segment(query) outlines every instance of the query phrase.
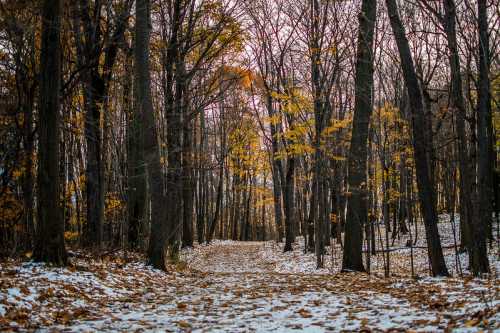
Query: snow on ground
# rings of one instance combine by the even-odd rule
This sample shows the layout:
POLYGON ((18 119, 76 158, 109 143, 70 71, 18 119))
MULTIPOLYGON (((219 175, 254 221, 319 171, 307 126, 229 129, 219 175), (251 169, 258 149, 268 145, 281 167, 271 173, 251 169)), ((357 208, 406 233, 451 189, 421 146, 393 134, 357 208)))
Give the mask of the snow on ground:
MULTIPOLYGON (((324 268, 317 270, 316 257, 314 253, 304 253, 304 241, 303 237, 298 237, 292 252, 283 253, 283 244, 278 244, 272 241, 261 243, 261 247, 256 256, 266 260, 275 272, 286 273, 304 273, 325 274, 340 273, 342 260, 342 250, 340 244, 332 240, 333 247, 328 246, 324 259, 324 268)), ((413 234, 400 235, 393 241, 389 233, 390 253, 390 271, 392 275, 411 277, 411 251, 413 251, 414 267, 415 275, 422 277, 429 275, 429 265, 423 224, 419 224, 415 235, 414 226, 410 226, 413 234), (406 245, 411 235, 413 242, 413 249, 406 245), (417 242, 414 241, 417 233, 417 242)), ((456 259, 454 239, 459 239, 459 221, 456 216, 454 227, 450 223, 449 216, 441 214, 439 228, 445 260, 450 274, 457 276, 469 274, 468 269, 468 254, 459 252, 456 259), (454 228, 456 233, 454 238, 453 230, 454 228)), ((380 242, 381 238, 385 246, 385 232, 384 225, 380 224, 375 230, 377 234, 377 255, 370 255, 370 269, 372 274, 384 275, 384 256, 380 242)), ((496 240, 490 247, 490 254, 489 258, 493 276, 500 278, 500 249, 499 244, 496 240)), ((188 255, 186 260, 194 260, 195 264, 204 262, 196 253, 193 257, 188 255)), ((367 250, 364 244, 363 262, 366 263, 367 250)), ((227 240, 224 244, 229 244, 227 240)))
MULTIPOLYGON (((209 245, 201 245, 182 252, 183 264, 171 267, 168 274, 141 264, 142 258, 135 256, 126 260, 117 256, 97 261, 80 255, 72 259, 73 265, 67 269, 52 268, 45 265, 10 261, 0 263, 0 331, 58 331, 63 330, 80 332, 97 331, 119 332, 125 331, 218 332, 286 332, 295 331, 318 332, 359 331, 400 331, 435 332, 443 331, 472 332, 500 330, 500 286, 496 271, 489 277, 483 279, 461 278, 423 278, 414 280, 409 278, 407 250, 391 253, 393 277, 385 278, 375 263, 376 257, 372 257, 372 275, 358 273, 338 274, 341 253, 329 250, 324 269, 316 270, 314 254, 303 254, 302 244, 296 243, 294 252, 282 253, 282 245, 270 242, 248 242, 216 241, 209 245)), ((498 257, 492 256, 492 266, 498 267, 498 257)), ((416 255, 419 265, 426 264, 425 260, 416 255)), ((425 268, 419 274, 425 276, 425 268)))

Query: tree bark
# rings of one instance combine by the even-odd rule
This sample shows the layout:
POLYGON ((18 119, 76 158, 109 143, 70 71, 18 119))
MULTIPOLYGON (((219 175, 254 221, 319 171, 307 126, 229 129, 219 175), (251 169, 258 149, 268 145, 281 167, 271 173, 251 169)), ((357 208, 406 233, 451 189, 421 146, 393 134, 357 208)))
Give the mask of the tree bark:
POLYGON ((160 158, 160 151, 151 96, 151 85, 149 67, 149 42, 151 26, 150 19, 150 0, 136 0, 136 22, 135 31, 136 35, 134 52, 135 56, 135 88, 137 113, 142 116, 144 148, 144 159, 146 166, 147 176, 151 199, 151 233, 148 253, 149 263, 154 267, 158 269, 166 270, 167 256, 165 242, 168 230, 165 223, 165 203, 168 202, 164 194, 164 178, 160 158))
POLYGON ((489 67, 489 42, 487 8, 487 0, 478 0, 479 55, 479 71, 478 94, 477 112, 478 154, 478 196, 479 194, 478 220, 474 219, 472 245, 472 270, 474 275, 478 275, 489 272, 489 265, 486 240, 488 232, 486 231, 492 226, 492 202, 494 194, 493 189, 493 175, 492 170, 493 160, 490 155, 492 139, 491 136, 491 115, 489 67))
POLYGON ((60 0, 45 0, 43 4, 42 21, 42 43, 40 61, 40 76, 39 129, 38 184, 38 221, 36 242, 33 254, 34 261, 40 261, 62 266, 67 263, 67 255, 64 243, 64 223, 60 203, 59 161, 60 107, 61 53, 60 41, 62 4, 60 0))
MULTIPOLYGON (((124 84, 124 105, 128 108, 127 127, 127 165, 128 169, 127 186, 127 211, 128 213, 127 238, 128 247, 133 250, 139 248, 141 231, 147 217, 147 186, 146 171, 144 157, 144 145, 141 121, 142 117, 140 108, 131 108, 132 104, 131 79, 132 73, 127 72, 124 84)), ((130 61, 129 65, 132 65, 130 61)))
POLYGON ((295 241, 294 228, 295 215, 294 182, 295 158, 292 156, 288 158, 287 169, 284 192, 285 224, 285 241, 284 252, 292 251, 292 245, 295 241))
MULTIPOLYGON (((189 119, 184 119, 183 134, 182 170, 183 176, 182 180, 183 204, 183 221, 182 244, 183 247, 193 247, 193 209, 195 182, 193 168, 193 159, 192 155, 193 145, 193 134, 192 121, 189 119)), ((183 105, 183 113, 186 113, 186 105, 183 105)))
POLYGON ((359 19, 359 26, 355 84, 355 103, 352 136, 348 160, 348 187, 349 195, 347 201, 347 215, 345 227, 345 238, 342 267, 342 271, 365 271, 362 259, 362 228, 367 222, 367 194, 368 182, 366 169, 368 154, 367 147, 370 119, 373 107, 372 101, 373 81, 373 54, 374 34, 377 4, 375 0, 363 0, 359 19))

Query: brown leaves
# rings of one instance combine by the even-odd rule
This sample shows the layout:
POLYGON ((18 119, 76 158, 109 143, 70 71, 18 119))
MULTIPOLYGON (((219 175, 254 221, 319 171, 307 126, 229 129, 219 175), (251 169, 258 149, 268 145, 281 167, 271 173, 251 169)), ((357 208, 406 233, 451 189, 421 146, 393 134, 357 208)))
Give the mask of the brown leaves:
POLYGON ((302 308, 297 311, 297 312, 301 317, 306 318, 311 318, 312 316, 311 312, 305 309, 302 308))
POLYGON ((186 329, 193 327, 190 325, 192 324, 187 323, 189 322, 183 321, 179 321, 176 323, 180 326, 179 327, 186 329))
MULTIPOLYGON (((429 280, 413 281, 409 279, 384 279, 372 275, 353 273, 332 275, 300 274, 278 274, 272 271, 262 272, 267 260, 257 264, 259 269, 256 273, 195 271, 188 267, 179 273, 174 266, 169 274, 149 269, 137 261, 123 265, 110 257, 102 261, 93 261, 88 258, 78 260, 73 268, 61 270, 39 266, 20 267, 13 264, 0 267, 0 307, 6 310, 4 317, 0 316, 0 330, 15 327, 27 329, 33 327, 49 328, 59 325, 70 329, 74 324, 87 325, 89 331, 111 330, 130 331, 132 326, 147 330, 167 328, 176 331, 190 331, 194 328, 216 326, 222 330, 237 331, 251 331, 261 324, 265 331, 277 327, 306 330, 314 326, 334 331, 375 331, 392 327, 396 330, 430 328, 448 329, 460 327, 496 328, 494 318, 500 308, 486 309, 482 300, 494 301, 496 282, 471 280, 466 283, 458 279, 429 280), (481 309, 473 314, 464 315, 470 308, 481 309), (106 322, 105 327, 98 326, 101 322, 106 322), (17 273, 8 276, 9 270, 17 273), (476 289, 480 282, 482 289, 476 289)), ((261 245, 233 243, 226 245, 220 243, 213 247, 198 247, 201 253, 206 254, 208 270, 225 266, 229 270, 238 265, 242 267, 249 266, 245 261, 253 262, 260 259, 255 253, 261 245)), ((295 258, 293 253, 287 260, 300 260, 295 258)))
POLYGON ((22 286, 20 287, 20 291, 23 295, 27 296, 31 294, 31 293, 27 287, 26 286, 22 286))
POLYGON ((186 303, 180 302, 177 303, 177 308, 183 310, 187 309, 187 307, 188 307, 186 303))
POLYGON ((50 298, 54 297, 54 290, 51 286, 44 291, 43 290, 37 298, 38 303, 39 302, 43 302, 50 298))
POLYGON ((20 324, 21 324, 28 320, 29 316, 29 310, 21 308, 19 309, 13 309, 8 312, 7 313, 5 317, 8 319, 15 321, 20 324))

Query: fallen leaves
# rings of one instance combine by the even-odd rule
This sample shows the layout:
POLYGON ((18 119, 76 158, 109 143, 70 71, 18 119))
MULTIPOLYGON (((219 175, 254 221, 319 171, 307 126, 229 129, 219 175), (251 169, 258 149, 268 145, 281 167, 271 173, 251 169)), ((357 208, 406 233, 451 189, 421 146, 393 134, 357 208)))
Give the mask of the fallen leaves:
POLYGON ((168 275, 145 266, 138 257, 133 261, 114 260, 110 255, 100 262, 83 256, 67 269, 59 269, 40 265, 11 263, 0 266, 0 330, 6 330, 46 328, 56 330, 67 328, 89 331, 126 331, 164 329, 189 332, 200 327, 212 327, 218 331, 234 332, 277 329, 298 330, 317 328, 335 331, 362 331, 422 329, 427 330, 431 327, 441 330, 459 327, 467 327, 479 330, 499 328, 499 314, 500 306, 498 280, 422 279, 417 281, 403 278, 385 279, 372 275, 353 273, 329 275, 278 273, 273 268, 286 263, 292 265, 302 258, 300 254, 277 256, 259 263, 263 243, 217 242, 214 246, 200 246, 196 249, 206 261, 206 272, 188 265, 181 270, 174 266, 168 275), (247 271, 253 264, 257 272, 247 271))
POLYGON ((305 309, 302 308, 297 311, 297 312, 301 317, 306 318, 311 318, 312 316, 311 312, 305 309))
POLYGON ((191 324, 187 323, 189 322, 183 321, 178 321, 177 324, 182 328, 190 328, 192 327, 191 324))
POLYGON ((177 308, 183 310, 188 308, 186 307, 188 307, 186 303, 180 302, 178 303, 177 304, 177 308))

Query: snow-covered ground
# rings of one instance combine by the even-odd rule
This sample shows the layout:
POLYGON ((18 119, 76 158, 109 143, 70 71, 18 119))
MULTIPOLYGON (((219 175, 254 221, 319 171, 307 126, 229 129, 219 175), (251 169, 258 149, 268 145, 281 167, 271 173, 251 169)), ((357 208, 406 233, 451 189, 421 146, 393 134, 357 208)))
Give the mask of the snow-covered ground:
MULTIPOLYGON (((274 263, 273 271, 285 273, 304 273, 325 274, 340 273, 342 260, 342 249, 340 244, 332 240, 332 247, 328 246, 324 259, 324 268, 318 270, 314 253, 304 253, 304 241, 303 237, 298 237, 292 252, 283 253, 283 244, 278 244, 274 242, 268 242, 262 243, 262 248, 257 255, 274 263)), ((389 263, 391 275, 406 277, 411 277, 411 255, 413 251, 413 262, 415 275, 422 277, 429 276, 429 267, 424 228, 422 224, 418 224, 417 232, 411 224, 411 234, 400 235, 393 241, 389 233, 389 263), (413 248, 407 246, 411 237, 413 248), (418 240, 415 242, 415 235, 418 240)), ((446 263, 450 274, 457 276, 465 276, 469 274, 468 267, 468 256, 465 252, 456 254, 455 245, 459 248, 459 220, 455 216, 455 225, 451 224, 448 215, 440 215, 439 231, 446 263), (455 228, 455 237, 453 231, 455 228)), ((383 223, 374 229, 376 233, 377 255, 370 255, 370 270, 373 275, 384 275, 385 258, 382 250, 386 248, 385 239, 385 229, 383 223)), ((490 254, 489 259, 492 270, 492 275, 499 279, 500 275, 500 250, 499 243, 495 241, 490 248, 490 254)), ((363 262, 366 264, 367 255, 366 244, 364 244, 363 262)))
MULTIPOLYGON (((209 245, 201 245, 182 252, 183 263, 171 268, 168 274, 143 265, 139 256, 133 256, 126 261, 119 256, 98 261, 80 256, 73 258, 73 266, 64 269, 52 268, 39 264, 10 261, 0 263, 0 331, 30 330, 53 331, 65 330, 81 332, 96 331, 249 332, 282 332, 299 331, 312 332, 365 331, 406 331, 435 332, 443 331, 472 332, 500 330, 500 285, 498 277, 498 257, 492 255, 493 274, 483 279, 461 278, 423 278, 415 280, 409 278, 408 249, 391 253, 391 278, 383 278, 383 269, 377 268, 376 257, 372 257, 372 274, 351 273, 339 275, 340 249, 329 252, 325 259, 325 269, 316 270, 314 254, 303 254, 302 244, 296 243, 294 252, 282 253, 282 245, 271 242, 248 242, 216 241, 209 245)), ((417 265, 426 265, 423 255, 415 254, 417 265)), ((425 267, 418 273, 425 277, 425 267)))

